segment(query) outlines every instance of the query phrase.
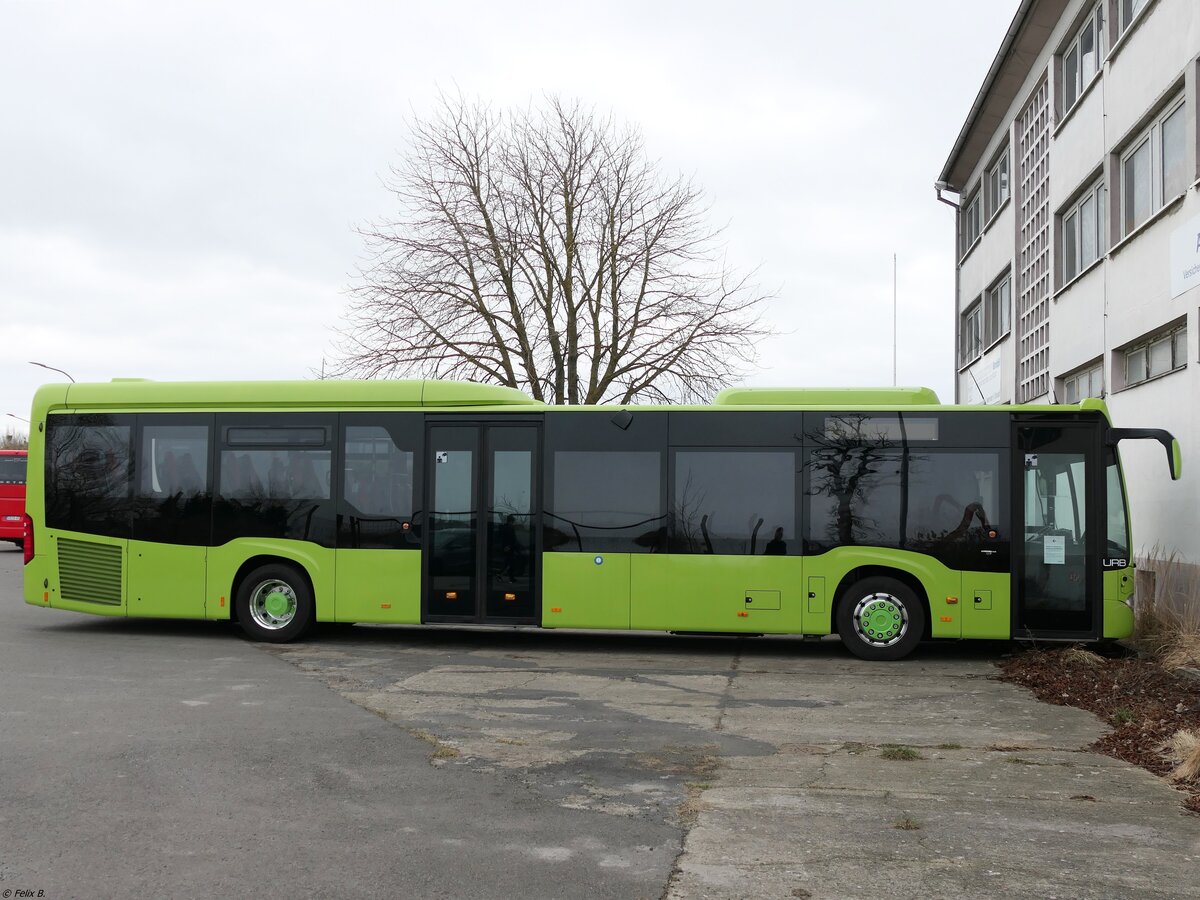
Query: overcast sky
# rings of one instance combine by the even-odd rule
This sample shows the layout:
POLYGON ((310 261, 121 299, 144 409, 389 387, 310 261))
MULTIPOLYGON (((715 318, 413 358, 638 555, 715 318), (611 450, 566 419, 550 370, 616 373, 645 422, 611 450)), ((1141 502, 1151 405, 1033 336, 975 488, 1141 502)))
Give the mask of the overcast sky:
POLYGON ((440 86, 504 105, 524 105, 548 92, 582 100, 642 128, 649 151, 667 171, 693 175, 711 201, 714 224, 725 224, 730 260, 779 293, 768 315, 786 333, 762 345, 760 367, 745 382, 764 385, 891 384, 892 374, 892 253, 899 255, 899 381, 933 387, 952 400, 953 212, 934 200, 933 184, 1016 8, 1017 0, 736 3, 469 3, 77 2, 0 0, 0 84, 4 85, 0 220, 0 413, 27 417, 35 387, 58 377, 27 364, 33 359, 68 370, 79 381, 135 376, 164 380, 305 378, 328 353, 352 272, 364 249, 354 226, 389 214, 389 197, 379 180, 405 150, 409 123, 431 107, 440 86))

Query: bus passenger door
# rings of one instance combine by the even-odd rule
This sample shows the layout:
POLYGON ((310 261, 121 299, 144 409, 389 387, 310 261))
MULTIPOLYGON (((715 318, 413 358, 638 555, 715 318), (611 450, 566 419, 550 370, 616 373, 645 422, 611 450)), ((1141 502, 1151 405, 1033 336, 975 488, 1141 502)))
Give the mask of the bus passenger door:
POLYGON ((425 530, 424 621, 488 624, 536 624, 539 620, 540 521, 538 515, 539 427, 532 423, 482 422, 462 423, 443 420, 430 423, 427 445, 427 526, 425 530))
POLYGON ((1014 556, 1014 587, 1013 636, 1068 640, 1099 639, 1102 613, 1099 547, 1099 485, 1103 474, 1098 466, 1099 430, 1083 423, 1016 422, 1014 474, 1014 513, 1023 524, 1014 556))

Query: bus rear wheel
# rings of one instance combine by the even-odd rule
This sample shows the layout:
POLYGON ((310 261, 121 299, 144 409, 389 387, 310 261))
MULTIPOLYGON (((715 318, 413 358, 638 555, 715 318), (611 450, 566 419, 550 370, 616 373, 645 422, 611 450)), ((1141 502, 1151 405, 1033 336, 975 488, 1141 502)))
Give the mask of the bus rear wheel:
POLYGON ((311 590, 305 578, 292 566, 274 563, 258 567, 244 577, 239 586, 235 602, 239 624, 250 639, 263 642, 282 643, 295 639, 307 629, 314 617, 314 604, 311 590))
POLYGON ((837 607, 837 628, 842 642, 855 655, 867 660, 878 661, 898 660, 911 653, 920 641, 925 629, 926 610, 917 595, 909 586, 894 578, 875 576, 857 582, 844 592, 837 607))

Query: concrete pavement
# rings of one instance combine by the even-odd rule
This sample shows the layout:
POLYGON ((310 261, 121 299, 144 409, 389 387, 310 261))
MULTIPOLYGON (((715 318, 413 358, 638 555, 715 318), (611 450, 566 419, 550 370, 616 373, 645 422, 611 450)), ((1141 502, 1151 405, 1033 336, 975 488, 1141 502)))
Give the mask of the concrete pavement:
POLYGON ((215 892, 275 896, 550 897, 1200 897, 1200 817, 1183 814, 1178 793, 1144 771, 1083 750, 1105 727, 1085 711, 1042 705, 1023 690, 991 679, 1004 644, 923 646, 915 659, 875 666, 852 658, 835 642, 449 629, 337 628, 305 644, 269 648, 249 644, 221 625, 95 619, 19 603, 20 553, 0 552, 0 887, 46 889, 47 897, 210 896, 215 892))

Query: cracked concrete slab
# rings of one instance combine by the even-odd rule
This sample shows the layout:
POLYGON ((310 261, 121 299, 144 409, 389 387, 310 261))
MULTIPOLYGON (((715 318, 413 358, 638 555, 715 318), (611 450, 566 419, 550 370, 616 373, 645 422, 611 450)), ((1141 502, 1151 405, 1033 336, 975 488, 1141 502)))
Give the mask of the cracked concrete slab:
POLYGON ((1010 649, 1002 644, 933 646, 898 664, 873 665, 850 658, 834 643, 527 632, 355 629, 332 640, 271 650, 388 720, 428 730, 461 754, 435 764, 514 776, 560 807, 675 824, 685 836, 664 896, 672 898, 837 897, 1200 897, 1200 818, 1182 813, 1179 794, 1146 772, 1085 749, 1105 731, 1104 723, 1080 710, 1042 705, 1020 688, 994 680, 993 657, 1010 649), (912 749, 916 759, 886 759, 881 749, 890 744, 912 749))

